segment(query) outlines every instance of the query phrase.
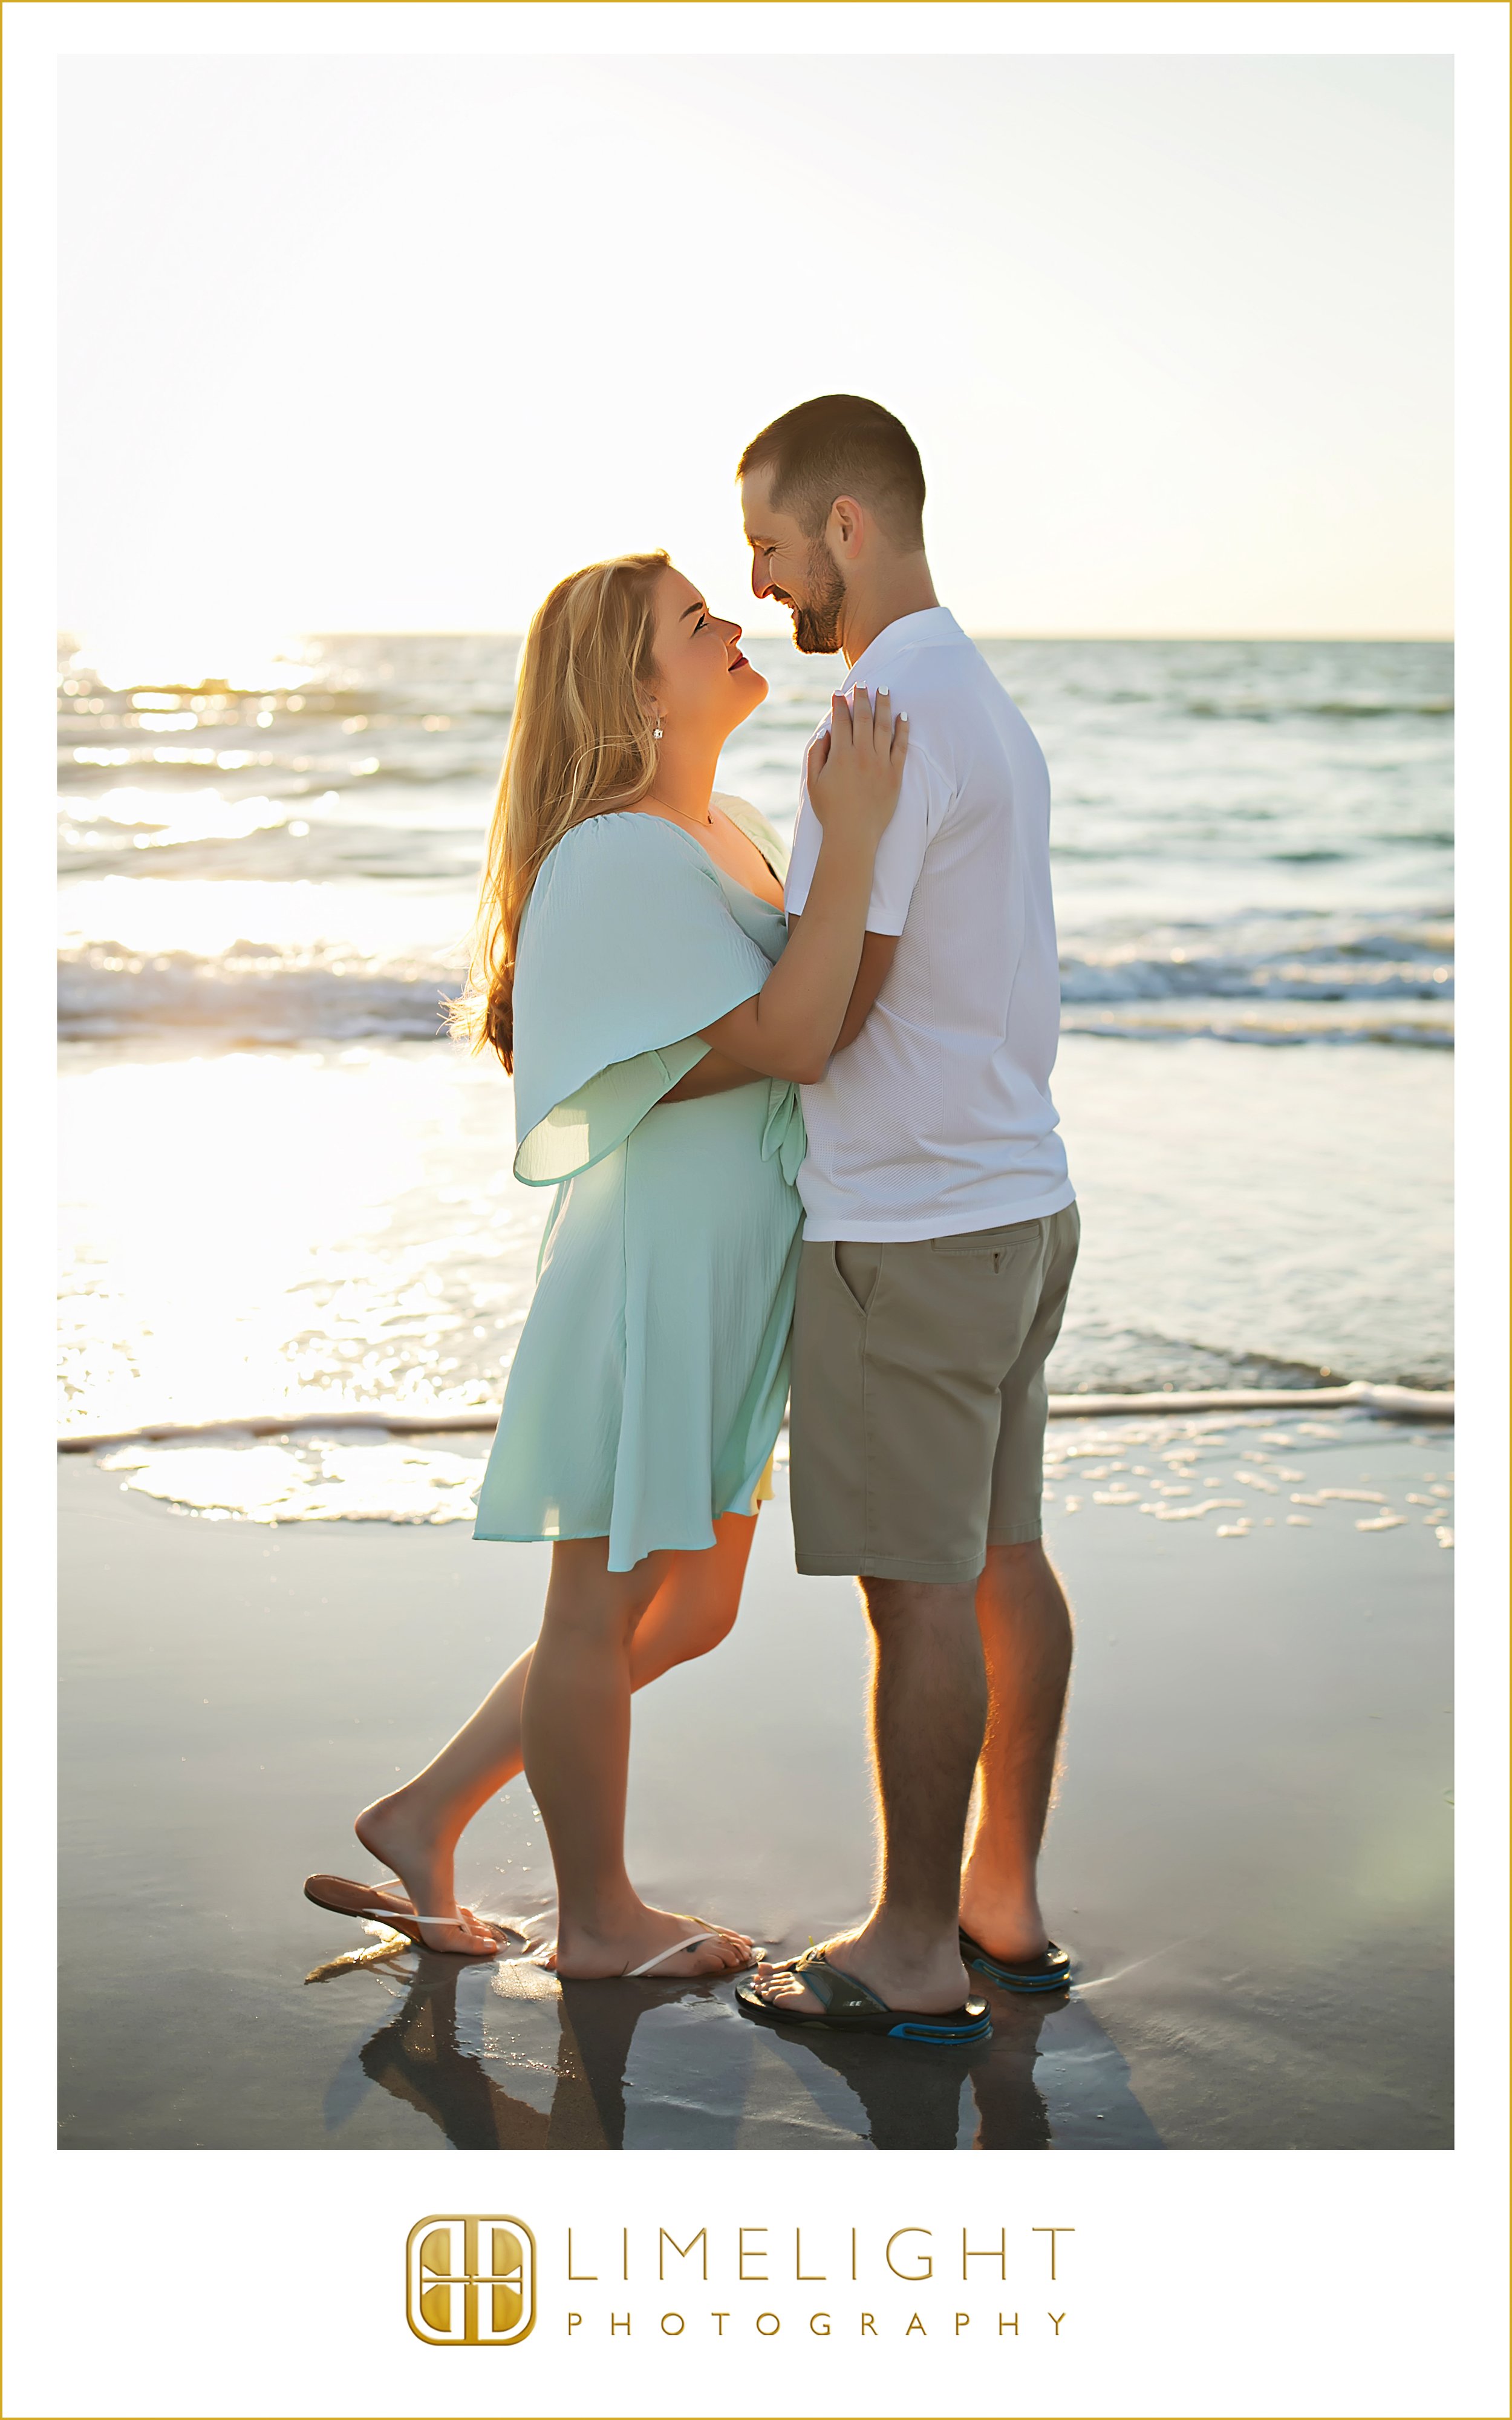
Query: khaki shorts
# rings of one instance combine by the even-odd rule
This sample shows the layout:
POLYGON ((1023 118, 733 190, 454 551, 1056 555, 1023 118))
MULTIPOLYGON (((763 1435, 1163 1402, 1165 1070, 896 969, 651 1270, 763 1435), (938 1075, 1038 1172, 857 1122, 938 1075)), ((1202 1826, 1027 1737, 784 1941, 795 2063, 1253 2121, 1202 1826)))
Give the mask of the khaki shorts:
POLYGON ((791 1431, 791 1493, 798 1571, 808 1574, 872 1575, 928 1582, 969 1583, 983 1570, 987 1545, 1039 1539, 1046 1394, 1043 1366, 1059 1331, 1080 1233, 1073 1203, 1047 1218, 961 1235, 903 1243, 804 1242, 800 1259, 794 1338, 791 1431))

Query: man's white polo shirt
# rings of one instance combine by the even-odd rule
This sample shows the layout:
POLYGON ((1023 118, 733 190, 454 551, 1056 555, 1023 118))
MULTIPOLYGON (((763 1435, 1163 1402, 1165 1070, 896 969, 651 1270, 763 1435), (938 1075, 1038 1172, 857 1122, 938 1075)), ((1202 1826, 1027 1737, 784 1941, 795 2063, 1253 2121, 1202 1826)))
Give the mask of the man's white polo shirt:
MULTIPOLYGON (((850 671, 842 690, 889 688, 894 709, 909 713, 908 753, 900 802, 878 850, 868 929, 900 938, 895 958, 861 1034, 802 1095, 810 1149, 798 1179, 809 1240, 905 1241, 955 1234, 1049 1216, 1075 1199, 1048 1085, 1058 1041, 1059 985, 1049 862, 1049 779, 1043 756, 1027 724, 949 612, 938 607, 900 617, 878 635, 850 671)), ((821 841, 804 781, 786 889, 789 914, 802 912, 821 841)))

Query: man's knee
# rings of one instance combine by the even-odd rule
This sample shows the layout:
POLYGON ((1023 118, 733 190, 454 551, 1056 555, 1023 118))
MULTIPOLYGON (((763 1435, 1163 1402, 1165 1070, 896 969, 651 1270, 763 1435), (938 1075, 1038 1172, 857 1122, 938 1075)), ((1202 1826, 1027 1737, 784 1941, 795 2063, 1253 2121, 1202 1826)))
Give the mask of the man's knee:
POLYGON ((914 1582, 863 1575, 858 1582, 869 1621, 880 1645, 891 1637, 905 1637, 929 1630, 949 1631, 970 1620, 974 1611, 975 1583, 914 1582))
POLYGON ((1072 1614, 1063 1585, 1041 1541, 1021 1544, 992 1544, 988 1549, 988 1559, 979 1586, 977 1601, 979 1618, 1049 1622, 1069 1630, 1072 1614))
POLYGON ((1000 1575, 1005 1577, 1021 1577, 1051 1571, 1042 1538, 1020 1543, 993 1543, 988 1544, 984 1575, 1000 1575))
POLYGON ((1036 1596, 1048 1590, 1057 1595, 1063 1593, 1060 1578, 1046 1551, 1042 1538, 1025 1543, 990 1544, 980 1585, 1008 1595, 1036 1596))

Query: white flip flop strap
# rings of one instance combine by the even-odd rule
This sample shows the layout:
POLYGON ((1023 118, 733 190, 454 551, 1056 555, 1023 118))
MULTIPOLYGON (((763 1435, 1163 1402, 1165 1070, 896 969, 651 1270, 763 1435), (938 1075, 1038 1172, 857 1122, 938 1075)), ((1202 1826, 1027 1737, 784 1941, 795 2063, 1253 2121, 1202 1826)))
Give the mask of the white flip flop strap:
MULTIPOLYGON (((427 1924, 445 1925, 465 1925, 466 1919, 459 1915, 449 1916, 419 1914, 407 1910, 374 1907, 358 1913, 363 1916, 375 1916, 393 1923, 394 1918, 423 1926, 427 1924)), ((402 1891, 405 1887, 399 1877, 393 1877, 378 1887, 390 1887, 402 1891)))
POLYGON ((713 1930, 704 1930, 670 1946, 653 1957, 627 1971, 627 1979, 646 1975, 673 1956, 717 1937, 713 1930))
POLYGON ((396 1910, 378 1907, 357 1911, 360 1916, 376 1917, 388 1923, 392 1927, 408 1923, 422 1926, 429 1924, 465 1926, 465 1919, 458 1916, 441 1916, 422 1914, 409 1910, 396 1910))

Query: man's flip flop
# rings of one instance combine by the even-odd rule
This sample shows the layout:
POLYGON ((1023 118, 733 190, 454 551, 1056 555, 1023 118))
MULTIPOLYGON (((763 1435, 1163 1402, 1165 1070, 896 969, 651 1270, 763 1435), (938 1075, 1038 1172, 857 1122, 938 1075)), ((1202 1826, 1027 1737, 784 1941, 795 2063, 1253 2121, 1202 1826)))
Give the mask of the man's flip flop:
POLYGON ((976 2041, 991 2035, 991 2017, 985 2001, 973 1999, 949 2011, 912 2011, 890 2008, 859 1979, 828 1963, 823 1949, 816 1947, 786 1964, 784 1971, 801 1975, 810 1990, 825 2004, 822 2012, 797 2010, 785 2014, 780 2003, 767 2003, 755 1989, 737 1987, 735 1996, 744 2010, 758 2022, 940 2044, 976 2041))
MULTIPOLYGON (((377 1919, 434 1955, 480 1958, 495 1956, 498 1949, 449 1951, 437 1950, 424 1941, 421 1928, 426 1925, 453 1927, 467 1920, 457 1916, 420 1915, 409 1906, 397 1904, 387 1895, 389 1885, 360 1885, 334 1875, 318 1874, 308 1877, 303 1886, 306 1899, 322 1909, 359 1919, 377 1919)), ((505 1929, 476 1918, 472 1919, 501 1937, 505 1929)))
POLYGON ((1024 1993, 1041 1993, 1065 1989, 1071 1982, 1071 1953, 1052 1941, 1044 1952, 1034 1958, 1021 1961, 998 1960, 962 1928, 959 1932, 961 1956, 968 1968, 976 1968, 1005 1990, 1024 1993))

